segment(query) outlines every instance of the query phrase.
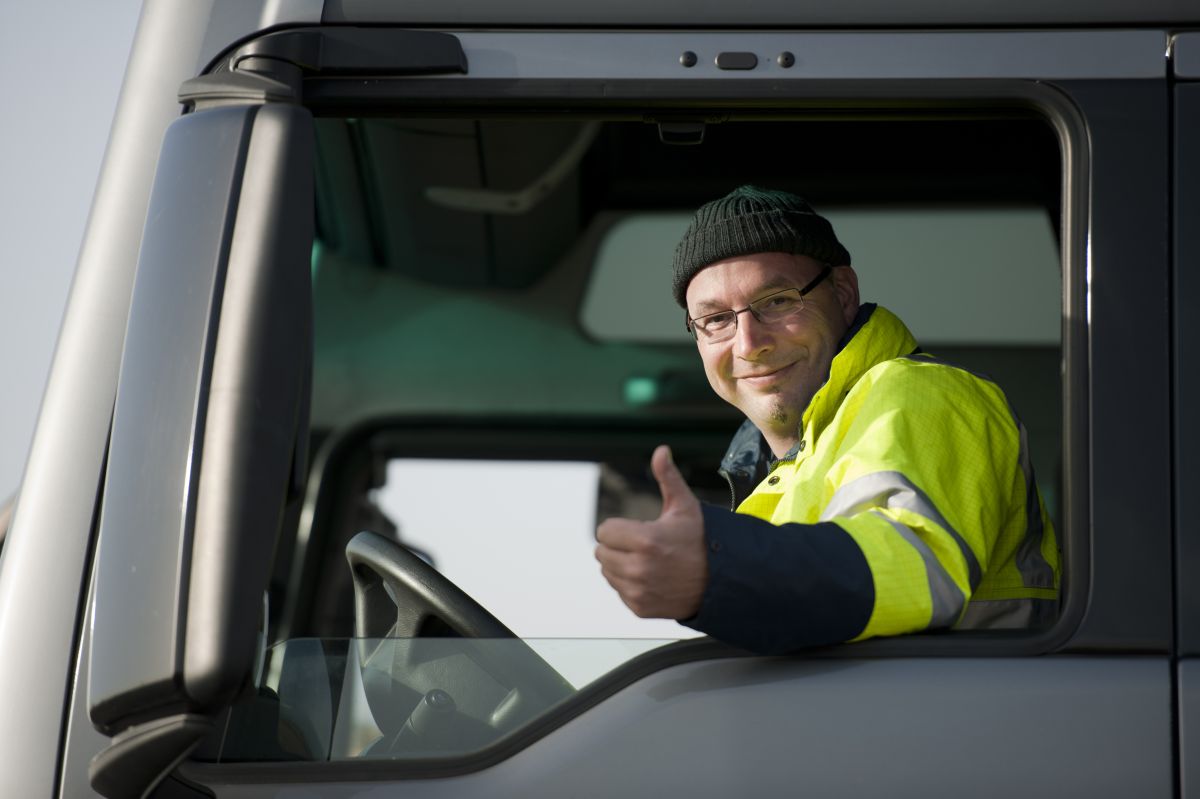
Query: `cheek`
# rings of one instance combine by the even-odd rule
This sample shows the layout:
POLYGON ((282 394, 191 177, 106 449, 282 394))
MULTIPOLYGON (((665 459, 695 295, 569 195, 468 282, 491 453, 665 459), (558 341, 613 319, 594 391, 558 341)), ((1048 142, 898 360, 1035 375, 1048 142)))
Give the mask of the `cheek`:
POLYGON ((723 393, 723 388, 728 382, 730 373, 729 366, 731 360, 726 352, 701 352, 701 358, 705 374, 712 388, 719 394, 723 393))

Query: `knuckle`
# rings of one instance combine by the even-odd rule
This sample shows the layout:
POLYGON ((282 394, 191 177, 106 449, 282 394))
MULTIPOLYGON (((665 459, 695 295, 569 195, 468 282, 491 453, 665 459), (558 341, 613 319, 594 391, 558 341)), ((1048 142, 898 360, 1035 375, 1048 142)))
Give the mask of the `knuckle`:
POLYGON ((632 582, 641 584, 647 581, 649 574, 649 570, 646 564, 640 559, 635 559, 630 561, 625 571, 626 578, 632 582))
POLYGON ((634 548, 636 552, 644 558, 658 558, 662 557, 664 550, 662 543, 656 535, 650 534, 639 537, 634 548))
POLYGON ((605 520, 598 525, 596 531, 596 540, 602 542, 607 539, 611 533, 612 526, 611 524, 611 520, 605 520))
POLYGON ((634 614, 642 618, 648 618, 653 616, 654 606, 654 598, 651 592, 647 590, 644 586, 633 586, 627 591, 626 602, 634 614))
POLYGON ((601 573, 607 581, 615 585, 614 580, 619 579, 619 576, 614 569, 612 564, 603 562, 601 562, 601 567, 600 569, 601 573))

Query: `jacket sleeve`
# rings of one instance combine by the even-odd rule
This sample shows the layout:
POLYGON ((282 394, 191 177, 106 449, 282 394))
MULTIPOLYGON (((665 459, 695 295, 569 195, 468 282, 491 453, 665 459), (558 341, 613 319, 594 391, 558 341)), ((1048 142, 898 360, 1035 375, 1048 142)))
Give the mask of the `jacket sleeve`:
POLYGON ((779 654, 807 647, 837 643, 853 638, 864 629, 874 604, 872 578, 862 551, 838 525, 830 523, 813 525, 793 524, 778 526, 757 518, 708 505, 702 505, 710 576, 698 615, 680 622, 725 642, 761 654, 779 654))
POLYGON ((847 419, 833 431, 836 456, 826 474, 820 522, 836 524, 859 546, 872 576, 875 606, 857 639, 954 626, 988 567, 995 538, 1007 523, 1018 492, 1025 493, 1019 467, 1019 430, 1000 388, 961 370, 940 364, 911 362, 872 370, 847 419))

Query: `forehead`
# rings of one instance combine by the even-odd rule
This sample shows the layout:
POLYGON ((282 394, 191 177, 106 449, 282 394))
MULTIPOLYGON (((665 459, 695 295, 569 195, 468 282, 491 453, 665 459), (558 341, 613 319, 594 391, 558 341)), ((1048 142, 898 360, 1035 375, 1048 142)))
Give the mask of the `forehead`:
POLYGON ((775 252, 732 257, 713 263, 696 274, 688 285, 686 297, 688 307, 694 314, 706 310, 721 310, 746 304, 772 290, 803 286, 819 274, 822 266, 811 258, 775 252))

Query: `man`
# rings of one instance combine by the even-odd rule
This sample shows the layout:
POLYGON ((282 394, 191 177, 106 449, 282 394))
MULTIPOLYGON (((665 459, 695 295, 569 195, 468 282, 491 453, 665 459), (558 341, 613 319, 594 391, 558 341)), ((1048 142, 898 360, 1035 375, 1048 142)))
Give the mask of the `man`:
POLYGON ((1024 431, 996 384, 923 354, 903 322, 881 306, 860 303, 857 277, 830 224, 796 195, 746 186, 699 209, 674 254, 674 287, 713 390, 748 416, 721 465, 734 493, 736 513, 698 503, 663 446, 654 451, 651 464, 663 495, 663 511, 655 522, 609 519, 598 528, 596 553, 604 576, 638 616, 670 618, 732 644, 763 653, 930 629, 1022 627, 1049 623, 1057 611, 1059 563, 1055 536, 1034 482, 1024 431))

